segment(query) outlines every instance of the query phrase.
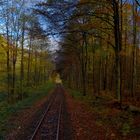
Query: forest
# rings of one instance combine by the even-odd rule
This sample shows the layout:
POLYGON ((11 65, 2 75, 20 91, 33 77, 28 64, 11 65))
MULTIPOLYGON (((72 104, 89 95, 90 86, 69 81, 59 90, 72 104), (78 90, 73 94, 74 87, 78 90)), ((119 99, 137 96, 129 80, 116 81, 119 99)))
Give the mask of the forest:
MULTIPOLYGON (((77 140, 90 140, 94 139, 101 140, 139 140, 140 136, 140 40, 140 0, 51 0, 1 0, 0 3, 0 140, 4 138, 8 131, 11 131, 11 128, 4 128, 7 123, 9 127, 9 119, 20 110, 25 109, 29 106, 31 107, 36 102, 45 98, 45 94, 56 87, 54 82, 56 77, 62 78, 60 80, 67 91, 69 95, 64 96, 71 96, 72 100, 88 105, 94 113, 94 116, 101 119, 94 119, 97 124, 97 128, 105 124, 108 128, 105 133, 97 132, 103 137, 90 138, 84 137, 83 131, 73 127, 77 134, 77 140), (107 122, 109 118, 111 121, 107 122)), ((75 106, 83 106, 77 103, 75 106)), ((95 134, 90 133, 92 137, 95 134)))

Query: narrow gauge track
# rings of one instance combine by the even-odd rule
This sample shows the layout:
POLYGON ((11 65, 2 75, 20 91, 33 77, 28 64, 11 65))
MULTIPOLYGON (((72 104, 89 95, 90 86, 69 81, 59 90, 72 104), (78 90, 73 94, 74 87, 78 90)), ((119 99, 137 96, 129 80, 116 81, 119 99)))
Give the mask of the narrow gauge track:
POLYGON ((46 110, 42 116, 42 117, 34 131, 33 135, 31 136, 30 140, 59 140, 60 127, 61 123, 62 108, 63 102, 63 95, 61 91, 61 88, 59 87, 58 86, 55 94, 54 92, 54 94, 51 98, 47 107, 46 110))

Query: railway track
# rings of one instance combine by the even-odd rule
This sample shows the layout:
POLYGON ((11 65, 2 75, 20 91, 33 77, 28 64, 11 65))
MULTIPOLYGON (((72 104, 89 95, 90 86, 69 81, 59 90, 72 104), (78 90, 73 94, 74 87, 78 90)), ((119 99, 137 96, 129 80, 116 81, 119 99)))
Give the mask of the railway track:
POLYGON ((59 140, 60 138, 60 133, 61 119, 62 113, 63 99, 63 95, 61 91, 61 88, 58 88, 57 92, 53 94, 49 102, 45 112, 43 114, 38 124, 34 130, 34 131, 30 139, 31 140, 59 140))

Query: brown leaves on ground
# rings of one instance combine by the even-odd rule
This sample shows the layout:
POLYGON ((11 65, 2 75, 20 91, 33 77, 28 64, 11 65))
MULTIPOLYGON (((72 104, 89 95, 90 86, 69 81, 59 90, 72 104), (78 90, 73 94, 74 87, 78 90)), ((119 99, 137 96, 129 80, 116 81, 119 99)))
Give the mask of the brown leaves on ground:
MULTIPOLYGON (((124 112, 119 109, 114 107, 116 103, 112 102, 108 102, 105 104, 102 104, 98 102, 92 103, 92 105, 87 104, 81 101, 73 99, 70 95, 65 92, 67 108, 70 115, 72 125, 74 132, 74 139, 72 140, 139 140, 140 132, 139 133, 140 127, 140 116, 133 116, 128 112, 126 111, 124 112)), ((9 140, 16 140, 18 135, 25 132, 25 130, 32 121, 34 117, 34 116, 39 109, 42 109, 48 98, 49 97, 45 97, 45 98, 39 101, 32 106, 32 107, 24 109, 19 113, 16 114, 8 121, 16 127, 12 128, 9 134, 6 139, 9 140)), ((103 102, 104 103, 104 99, 103 102)))
POLYGON ((86 105, 79 101, 74 100, 69 96, 66 94, 66 99, 68 111, 70 113, 71 117, 72 124, 75 134, 75 140, 95 140, 93 139, 103 140, 105 136, 104 132, 106 128, 99 126, 97 126, 97 124, 95 122, 94 114, 92 113, 86 105))
MULTIPOLYGON (((120 125, 123 122, 119 122, 119 117, 116 116, 122 113, 119 109, 116 109, 111 107, 107 107, 107 109, 100 111, 97 111, 96 113, 96 110, 90 108, 90 106, 81 101, 76 100, 74 99, 66 93, 66 99, 68 111, 71 117, 71 119, 72 125, 74 130, 75 140, 138 140, 140 139, 136 136, 131 136, 133 135, 127 136, 123 136, 118 132, 120 125), (114 119, 113 121, 110 119, 114 119), (99 112, 100 112, 102 113, 100 114, 99 112), (105 121, 107 122, 104 122, 105 121)), ((124 131, 124 132, 129 130, 122 130, 124 131)), ((101 109, 103 109, 102 107, 101 109)), ((125 129, 125 127, 123 128, 125 129)))
POLYGON ((10 125, 14 126, 14 129, 12 126, 12 128, 7 136, 7 138, 5 139, 10 140, 16 140, 19 134, 23 134, 28 125, 31 123, 36 112, 40 109, 42 109, 43 106, 46 102, 48 98, 49 97, 44 97, 43 99, 37 102, 31 107, 23 109, 21 112, 16 114, 12 117, 11 117, 9 121, 10 125))

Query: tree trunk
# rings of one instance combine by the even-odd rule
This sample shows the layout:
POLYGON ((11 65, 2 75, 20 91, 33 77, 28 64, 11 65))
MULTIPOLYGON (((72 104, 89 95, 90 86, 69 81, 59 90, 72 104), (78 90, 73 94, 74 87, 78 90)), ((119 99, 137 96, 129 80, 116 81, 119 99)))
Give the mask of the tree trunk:
POLYGON ((22 34, 21 47, 21 62, 20 75, 20 98, 22 101, 23 97, 23 87, 24 73, 24 40, 25 28, 24 30, 25 23, 23 23, 22 34))
POLYGON ((133 98, 135 95, 136 83, 137 85, 136 80, 136 69, 137 57, 136 59, 137 55, 137 29, 136 25, 137 27, 136 21, 137 7, 135 1, 135 0, 133 2, 133 43, 132 58, 132 81, 131 94, 133 98))
POLYGON ((116 61, 116 93, 118 101, 121 103, 121 96, 122 98, 121 89, 121 58, 120 54, 121 50, 121 39, 120 24, 119 9, 119 3, 115 0, 113 0, 113 6, 114 16, 113 14, 114 18, 114 28, 115 44, 115 55, 116 59, 115 57, 116 61))
POLYGON ((30 65, 31 57, 31 39, 30 37, 30 41, 28 53, 28 62, 27 66, 28 64, 27 69, 27 86, 31 85, 30 84, 30 79, 31 81, 30 77, 30 73, 31 67, 30 69, 31 63, 30 65))

